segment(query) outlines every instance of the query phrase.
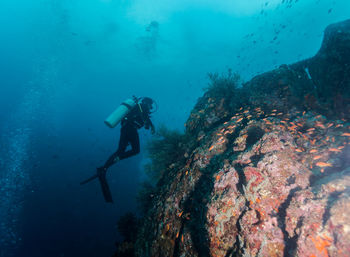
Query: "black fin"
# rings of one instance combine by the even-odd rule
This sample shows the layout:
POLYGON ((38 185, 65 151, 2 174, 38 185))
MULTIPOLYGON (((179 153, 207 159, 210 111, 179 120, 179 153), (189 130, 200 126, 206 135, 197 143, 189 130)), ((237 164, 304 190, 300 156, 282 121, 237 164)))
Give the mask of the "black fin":
POLYGON ((106 173, 102 174, 98 177, 100 182, 103 194, 106 202, 113 203, 113 201, 112 196, 110 191, 109 186, 106 179, 106 174, 104 174, 106 173))
POLYGON ((99 176, 100 175, 96 174, 87 179, 81 182, 80 181, 80 185, 83 185, 99 177, 99 176))

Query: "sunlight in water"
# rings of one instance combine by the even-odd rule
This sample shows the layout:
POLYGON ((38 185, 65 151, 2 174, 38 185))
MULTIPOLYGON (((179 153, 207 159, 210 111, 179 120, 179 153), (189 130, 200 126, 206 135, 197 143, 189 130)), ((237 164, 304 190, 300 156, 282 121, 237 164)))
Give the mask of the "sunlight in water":
POLYGON ((281 0, 273 0, 269 1, 265 0, 254 0, 246 1, 248 0, 228 1, 224 0, 214 1, 203 0, 185 1, 187 0, 172 1, 156 0, 151 2, 146 0, 139 0, 130 6, 129 13, 130 17, 141 23, 147 20, 155 19, 160 21, 164 21, 168 19, 172 16, 187 10, 209 10, 212 12, 220 12, 236 16, 246 16, 253 15, 260 12, 262 8, 267 9, 274 8, 283 1, 281 0))

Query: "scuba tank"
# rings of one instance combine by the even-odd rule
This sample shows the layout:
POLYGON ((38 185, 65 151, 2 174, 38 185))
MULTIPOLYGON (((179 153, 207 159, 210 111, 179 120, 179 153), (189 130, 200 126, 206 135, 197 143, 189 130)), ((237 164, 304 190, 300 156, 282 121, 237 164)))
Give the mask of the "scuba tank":
POLYGON ((139 100, 135 97, 132 99, 127 99, 113 112, 105 119, 104 123, 111 128, 113 128, 129 113, 131 109, 137 105, 138 101, 139 100))

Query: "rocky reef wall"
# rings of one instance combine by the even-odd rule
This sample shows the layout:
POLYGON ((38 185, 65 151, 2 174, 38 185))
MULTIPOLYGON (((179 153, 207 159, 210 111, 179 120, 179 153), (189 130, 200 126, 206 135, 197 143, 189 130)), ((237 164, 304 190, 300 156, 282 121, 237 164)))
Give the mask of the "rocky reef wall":
POLYGON ((310 59, 290 65, 284 65, 277 69, 256 77, 236 90, 234 96, 217 96, 208 91, 197 103, 186 124, 186 132, 192 138, 183 154, 183 158, 174 161, 158 184, 157 191, 139 229, 135 249, 136 256, 223 256, 349 256, 350 248, 350 100, 350 20, 329 26, 326 30, 323 43, 317 55, 310 59))

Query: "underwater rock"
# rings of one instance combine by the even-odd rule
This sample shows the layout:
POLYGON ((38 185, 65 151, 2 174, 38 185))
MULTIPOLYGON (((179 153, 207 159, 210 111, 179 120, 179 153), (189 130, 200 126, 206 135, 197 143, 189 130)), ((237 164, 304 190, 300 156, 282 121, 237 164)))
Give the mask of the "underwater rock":
POLYGON ((347 256, 350 251, 350 148, 349 98, 350 94, 350 20, 327 27, 323 44, 316 57, 291 65, 285 65, 273 71, 257 76, 237 90, 236 95, 229 98, 213 98, 208 91, 199 101, 186 124, 187 132, 194 138, 188 144, 192 147, 184 162, 176 163, 159 185, 153 201, 153 207, 147 212, 139 229, 135 249, 136 256, 315 256, 347 256))

